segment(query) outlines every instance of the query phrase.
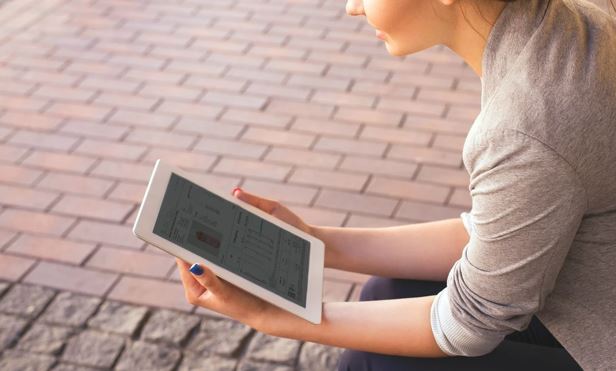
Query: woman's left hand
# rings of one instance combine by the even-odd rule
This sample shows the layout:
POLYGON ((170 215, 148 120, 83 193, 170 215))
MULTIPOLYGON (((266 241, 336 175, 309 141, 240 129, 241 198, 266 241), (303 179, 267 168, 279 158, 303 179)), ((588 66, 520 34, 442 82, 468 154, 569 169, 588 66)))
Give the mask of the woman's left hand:
POLYGON ((241 322, 255 329, 260 330, 266 312, 271 312, 274 307, 270 304, 223 280, 218 277, 207 267, 199 263, 199 267, 204 271, 199 275, 190 272, 190 264, 176 257, 179 272, 184 288, 187 301, 194 305, 203 307, 225 315, 241 322))

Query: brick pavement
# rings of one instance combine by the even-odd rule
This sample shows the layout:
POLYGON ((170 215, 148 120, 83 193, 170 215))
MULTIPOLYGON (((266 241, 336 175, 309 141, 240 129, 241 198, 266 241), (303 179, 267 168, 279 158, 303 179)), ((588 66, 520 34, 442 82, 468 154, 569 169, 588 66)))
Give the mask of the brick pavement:
MULTIPOLYGON (((18 287, 38 287, 56 299, 71 292, 108 303, 122 302, 146 308, 144 324, 162 308, 186 313, 197 321, 213 314, 185 303, 172 259, 132 237, 131 227, 154 160, 160 157, 188 169, 224 192, 239 184, 247 190, 282 200, 312 224, 341 226, 385 226, 455 217, 471 206, 461 156, 465 135, 479 109, 480 83, 471 70, 449 51, 438 47, 407 58, 391 58, 362 19, 345 16, 343 2, 336 0, 188 0, 179 2, 108 0, 14 0, 0 4, 0 279, 12 286, 2 301, 18 287)), ((0 328, 0 336, 9 338, 1 360, 32 358, 45 365, 71 363, 131 369, 132 354, 157 352, 158 342, 138 331, 122 335, 83 323, 54 330, 39 316, 21 318, 0 309, 13 323, 9 329, 0 328), (107 345, 108 363, 74 358, 79 337, 107 345), (35 329, 58 341, 57 349, 41 349, 27 337, 35 329)), ((249 332, 238 348, 211 361, 235 367, 246 360, 295 366, 313 362, 317 354, 333 356, 337 350, 298 344, 273 343, 249 332)), ((355 300, 365 275, 327 270, 326 300, 355 300)), ((181 342, 164 350, 171 369, 199 363, 197 347, 181 342)))

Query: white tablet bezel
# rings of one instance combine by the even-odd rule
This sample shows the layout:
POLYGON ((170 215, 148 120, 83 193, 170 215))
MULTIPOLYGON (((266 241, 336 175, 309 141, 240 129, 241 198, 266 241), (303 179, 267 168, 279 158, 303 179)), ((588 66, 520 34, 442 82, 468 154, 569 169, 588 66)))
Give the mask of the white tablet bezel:
POLYGON ((203 180, 197 180, 196 176, 157 160, 155 165, 133 228, 133 233, 139 238, 163 250, 188 262, 203 262, 214 271, 216 275, 254 295, 313 323, 318 325, 321 321, 323 275, 324 267, 324 245, 322 241, 229 194, 225 194, 216 191, 203 180), (220 266, 153 233, 154 225, 172 172, 190 181, 260 217, 310 242, 309 266, 307 284, 306 308, 284 298, 220 266))

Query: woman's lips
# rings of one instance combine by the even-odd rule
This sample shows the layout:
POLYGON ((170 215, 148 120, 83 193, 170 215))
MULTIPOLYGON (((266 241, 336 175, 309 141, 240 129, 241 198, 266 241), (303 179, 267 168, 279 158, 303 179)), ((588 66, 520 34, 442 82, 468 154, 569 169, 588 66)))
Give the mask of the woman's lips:
POLYGON ((382 40, 385 40, 386 38, 386 34, 383 32, 379 30, 375 30, 376 32, 376 37, 382 40))

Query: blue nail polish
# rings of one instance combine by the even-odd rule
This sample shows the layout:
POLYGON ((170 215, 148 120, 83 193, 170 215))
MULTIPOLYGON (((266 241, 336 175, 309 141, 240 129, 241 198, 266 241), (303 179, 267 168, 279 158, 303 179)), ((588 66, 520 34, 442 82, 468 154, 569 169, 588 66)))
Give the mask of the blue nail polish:
POLYGON ((189 271, 195 275, 199 276, 203 274, 204 272, 200 265, 198 263, 194 263, 190 268, 189 271))

